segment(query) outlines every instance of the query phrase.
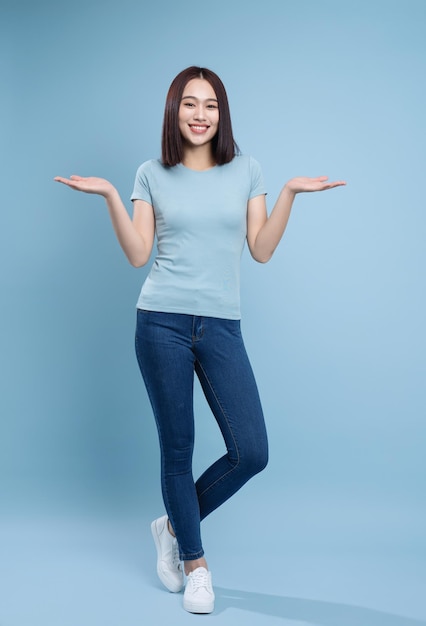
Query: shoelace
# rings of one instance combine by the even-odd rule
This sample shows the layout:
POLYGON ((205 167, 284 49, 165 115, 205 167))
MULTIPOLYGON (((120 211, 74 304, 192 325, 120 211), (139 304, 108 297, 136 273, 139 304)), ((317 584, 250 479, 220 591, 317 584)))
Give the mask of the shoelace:
POLYGON ((172 554, 172 561, 173 565, 177 570, 181 570, 182 567, 181 564, 179 556, 179 548, 178 544, 176 540, 173 541, 172 554))
POLYGON ((208 589, 208 575, 207 571, 204 571, 200 568, 191 573, 190 578, 192 586, 194 591, 202 587, 208 589))

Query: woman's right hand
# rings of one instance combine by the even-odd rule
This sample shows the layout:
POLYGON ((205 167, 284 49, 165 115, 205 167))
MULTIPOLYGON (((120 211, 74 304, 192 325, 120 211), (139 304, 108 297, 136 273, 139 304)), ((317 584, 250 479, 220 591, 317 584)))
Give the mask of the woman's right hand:
POLYGON ((115 190, 114 186, 108 181, 102 178, 92 177, 83 177, 76 175, 72 175, 69 179, 58 176, 54 178, 54 180, 64 184, 75 190, 93 194, 97 194, 106 198, 112 194, 115 190))

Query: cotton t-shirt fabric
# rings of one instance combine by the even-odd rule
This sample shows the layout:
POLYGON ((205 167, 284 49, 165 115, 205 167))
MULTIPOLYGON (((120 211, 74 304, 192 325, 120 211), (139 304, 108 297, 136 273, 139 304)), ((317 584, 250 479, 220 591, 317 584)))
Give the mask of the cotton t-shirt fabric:
POLYGON ((142 288, 136 307, 148 310, 232 319, 240 319, 240 260, 246 237, 247 203, 249 199, 265 193, 263 178, 260 166, 252 157, 241 155, 234 157, 231 162, 202 171, 192 170, 181 164, 171 167, 163 166, 159 160, 151 160, 144 163, 138 168, 131 200, 141 199, 152 205, 155 216, 157 243, 157 255, 142 288))

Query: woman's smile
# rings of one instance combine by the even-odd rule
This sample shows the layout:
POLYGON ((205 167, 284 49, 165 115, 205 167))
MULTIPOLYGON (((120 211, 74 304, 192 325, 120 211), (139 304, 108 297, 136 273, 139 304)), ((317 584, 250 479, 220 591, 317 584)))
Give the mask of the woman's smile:
POLYGON ((207 131, 209 127, 210 126, 204 125, 206 126, 196 125, 189 125, 191 129, 191 131, 197 134, 201 134, 207 131))

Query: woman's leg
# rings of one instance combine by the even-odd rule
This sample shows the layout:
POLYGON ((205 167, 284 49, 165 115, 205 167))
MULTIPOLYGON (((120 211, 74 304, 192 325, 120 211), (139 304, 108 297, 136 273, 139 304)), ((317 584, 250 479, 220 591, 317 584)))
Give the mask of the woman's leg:
POLYGON ((253 476, 266 466, 268 459, 268 450, 267 437, 263 414, 257 387, 241 335, 239 321, 210 318, 201 318, 194 350, 196 357, 195 369, 208 402, 221 430, 227 449, 227 453, 206 470, 196 483, 201 521, 235 493, 253 476))
POLYGON ((201 541, 200 528, 200 513, 197 494, 192 473, 192 462, 194 439, 193 398, 194 356, 192 351, 193 333, 193 316, 186 315, 139 311, 136 333, 136 350, 138 361, 152 406, 157 426, 160 444, 161 460, 162 491, 166 510, 179 544, 180 558, 185 561, 194 561, 202 558, 204 553, 201 541))

